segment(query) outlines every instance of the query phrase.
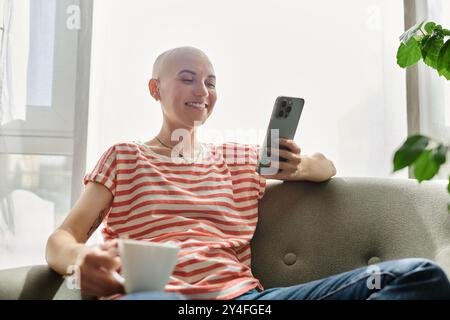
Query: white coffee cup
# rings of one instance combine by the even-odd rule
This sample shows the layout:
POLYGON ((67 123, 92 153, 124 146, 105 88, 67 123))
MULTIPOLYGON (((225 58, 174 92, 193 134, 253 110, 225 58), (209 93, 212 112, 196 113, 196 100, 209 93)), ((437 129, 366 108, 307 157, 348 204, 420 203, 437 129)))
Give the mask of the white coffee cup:
POLYGON ((177 255, 179 251, 179 247, 175 244, 171 243, 163 243, 151 242, 127 239, 119 239, 118 242, 120 255, 122 266, 121 266, 123 277, 113 271, 113 276, 124 285, 126 294, 146 291, 163 291, 165 286, 169 280, 177 261, 177 255))

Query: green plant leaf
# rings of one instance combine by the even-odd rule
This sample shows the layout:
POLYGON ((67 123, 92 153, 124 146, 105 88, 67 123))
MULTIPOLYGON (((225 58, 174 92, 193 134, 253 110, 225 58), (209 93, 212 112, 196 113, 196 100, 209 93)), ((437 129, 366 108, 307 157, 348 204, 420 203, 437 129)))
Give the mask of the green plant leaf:
POLYGON ((448 146, 441 143, 435 148, 431 150, 424 150, 414 163, 414 174, 418 181, 429 180, 433 178, 439 171, 441 165, 446 162, 446 157, 448 150, 448 146))
POLYGON ((437 24, 433 22, 429 22, 425 24, 424 28, 427 33, 430 34, 432 33, 434 28, 436 25, 437 24))
POLYGON ((446 69, 445 69, 440 72, 439 73, 440 76, 444 76, 447 80, 450 80, 450 70, 446 69))
POLYGON ((420 48, 420 52, 422 55, 422 59, 425 55, 425 51, 424 53, 423 48, 425 48, 425 45, 427 42, 429 38, 430 40, 431 34, 426 34, 428 35, 422 36, 422 40, 421 38, 419 44, 420 48))
POLYGON ((437 148, 433 149, 432 155, 433 157, 433 161, 439 166, 446 162, 446 157, 448 150, 448 146, 442 145, 444 144, 439 144, 439 145, 437 148))
POLYGON ((424 48, 427 41, 428 41, 431 36, 432 35, 428 34, 424 36, 423 36, 420 41, 420 48, 422 56, 423 57, 424 57, 424 53, 423 48, 424 48))
POLYGON ((415 64, 419 61, 422 56, 421 51, 419 44, 415 38, 413 37, 412 36, 406 44, 402 43, 400 45, 397 52, 397 63, 400 67, 405 68, 415 64))
POLYGON ((423 46, 421 51, 424 62, 429 66, 435 69, 439 68, 438 67, 438 61, 439 53, 444 43, 443 38, 440 34, 434 34, 426 40, 423 46))
POLYGON ((437 67, 439 74, 444 76, 447 80, 450 80, 450 39, 445 42, 445 43, 440 50, 438 58, 437 67))
POLYGON ((394 172, 408 166, 414 162, 422 153, 428 145, 430 140, 426 137, 421 135, 413 135, 408 138, 401 147, 396 152, 394 156, 394 172))
MULTIPOLYGON (((448 182, 447 189, 448 193, 450 193, 450 174, 448 178, 448 182)), ((448 202, 447 205, 448 212, 450 213, 450 202, 448 202)))
POLYGON ((401 42, 405 44, 408 43, 408 42, 422 26, 424 22, 423 20, 422 22, 418 23, 403 33, 399 38, 401 42))
POLYGON ((423 47, 428 40, 431 36, 432 35, 428 34, 424 36, 423 35, 420 41, 420 46, 423 47))
POLYGON ((432 150, 424 150, 422 153, 414 163, 414 175, 419 182, 419 183, 425 180, 429 180, 435 176, 439 168, 434 159, 432 154, 432 150))
POLYGON ((446 29, 443 29, 443 32, 444 36, 450 36, 450 30, 446 29))

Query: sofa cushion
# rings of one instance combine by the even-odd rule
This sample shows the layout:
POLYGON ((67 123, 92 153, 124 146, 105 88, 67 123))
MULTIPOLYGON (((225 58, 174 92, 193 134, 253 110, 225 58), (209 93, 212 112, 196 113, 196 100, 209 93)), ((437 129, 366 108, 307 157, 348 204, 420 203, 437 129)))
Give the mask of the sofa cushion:
POLYGON ((337 177, 323 183, 269 181, 266 193, 259 206, 259 220, 255 235, 252 241, 252 265, 254 275, 258 277, 266 288, 292 285, 310 281, 382 261, 399 258, 416 257, 428 258, 437 262, 450 275, 450 217, 447 211, 448 194, 446 184, 434 181, 420 183, 413 179, 337 177))

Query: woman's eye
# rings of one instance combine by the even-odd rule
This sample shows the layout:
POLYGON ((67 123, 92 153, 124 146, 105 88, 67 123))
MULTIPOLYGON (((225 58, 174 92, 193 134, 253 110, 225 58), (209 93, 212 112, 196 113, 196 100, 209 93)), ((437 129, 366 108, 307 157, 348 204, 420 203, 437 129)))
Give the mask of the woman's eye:
MULTIPOLYGON (((191 79, 181 79, 182 82, 187 83, 191 83, 195 80, 191 79)), ((207 83, 206 85, 210 88, 215 88, 215 84, 213 83, 207 83)))

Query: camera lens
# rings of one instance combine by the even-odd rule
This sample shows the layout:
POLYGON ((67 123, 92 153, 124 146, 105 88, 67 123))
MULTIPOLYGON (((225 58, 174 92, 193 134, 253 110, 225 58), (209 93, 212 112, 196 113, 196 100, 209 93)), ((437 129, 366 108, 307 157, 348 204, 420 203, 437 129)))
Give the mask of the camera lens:
POLYGON ((278 115, 279 117, 283 117, 284 113, 282 110, 280 111, 279 111, 278 115))
POLYGON ((282 107, 286 107, 287 103, 286 99, 285 101, 284 99, 281 104, 282 107))
POLYGON ((288 113, 292 110, 292 107, 290 106, 288 106, 286 110, 288 113))

